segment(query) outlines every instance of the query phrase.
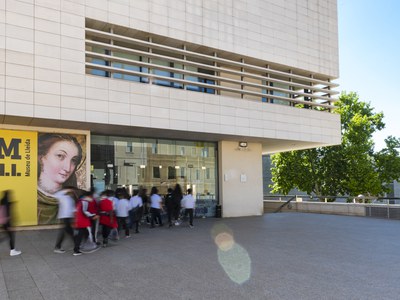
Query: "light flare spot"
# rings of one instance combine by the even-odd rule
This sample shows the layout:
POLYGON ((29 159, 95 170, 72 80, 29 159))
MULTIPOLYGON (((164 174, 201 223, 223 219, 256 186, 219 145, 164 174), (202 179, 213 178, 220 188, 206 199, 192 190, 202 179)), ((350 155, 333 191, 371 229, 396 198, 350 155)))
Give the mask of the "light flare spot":
POLYGON ((211 235, 214 241, 218 248, 217 253, 218 257, 218 261, 220 265, 229 278, 234 282, 238 284, 242 284, 250 279, 251 275, 251 260, 249 255, 246 249, 237 243, 235 241, 233 232, 231 228, 226 225, 222 223, 214 226, 211 231, 211 235))
POLYGON ((239 244, 235 243, 232 248, 227 251, 218 250, 218 259, 220 264, 227 275, 232 281, 238 284, 242 284, 250 279, 251 273, 251 260, 249 256, 247 251, 241 246, 239 244))
POLYGON ((231 250, 235 243, 233 236, 230 234, 226 232, 221 232, 223 233, 219 233, 215 238, 214 241, 218 247, 220 251, 226 251, 231 250))

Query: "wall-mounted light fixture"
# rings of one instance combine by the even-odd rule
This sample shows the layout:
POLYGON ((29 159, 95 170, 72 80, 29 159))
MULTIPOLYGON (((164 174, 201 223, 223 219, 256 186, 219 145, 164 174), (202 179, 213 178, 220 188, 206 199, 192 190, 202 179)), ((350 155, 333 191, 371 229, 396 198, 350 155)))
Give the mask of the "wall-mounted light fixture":
POLYGON ((246 148, 248 145, 248 143, 244 141, 240 141, 239 143, 239 147, 242 148, 246 148))

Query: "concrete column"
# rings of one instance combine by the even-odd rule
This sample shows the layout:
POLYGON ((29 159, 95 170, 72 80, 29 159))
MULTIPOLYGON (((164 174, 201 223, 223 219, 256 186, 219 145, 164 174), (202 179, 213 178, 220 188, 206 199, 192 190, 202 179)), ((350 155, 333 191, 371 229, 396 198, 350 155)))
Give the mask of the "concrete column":
POLYGON ((262 146, 258 143, 248 143, 247 147, 240 149, 239 142, 225 141, 219 141, 219 174, 220 202, 222 205, 222 217, 229 217, 263 215, 263 196, 262 163, 262 146))

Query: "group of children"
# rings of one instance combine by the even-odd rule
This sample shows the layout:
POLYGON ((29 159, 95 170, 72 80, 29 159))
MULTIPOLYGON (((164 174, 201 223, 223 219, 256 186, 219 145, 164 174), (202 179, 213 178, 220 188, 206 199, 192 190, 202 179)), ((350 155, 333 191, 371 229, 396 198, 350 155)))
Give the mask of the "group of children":
POLYGON ((167 211, 169 227, 179 224, 181 209, 184 208, 184 216, 189 216, 189 226, 193 229, 193 218, 196 200, 192 195, 192 190, 188 189, 186 195, 183 195, 181 187, 178 183, 174 189, 168 189, 168 193, 164 198, 159 195, 157 187, 152 187, 150 197, 147 196, 147 192, 145 188, 134 191, 131 197, 125 188, 118 188, 115 192, 111 190, 104 190, 97 199, 92 191, 86 192, 81 192, 73 188, 66 188, 56 193, 55 195, 59 202, 59 206, 58 217, 63 225, 58 235, 54 251, 56 253, 65 253, 62 244, 66 234, 71 236, 74 242, 73 256, 94 252, 101 247, 107 247, 110 238, 119 239, 119 232, 124 229, 126 238, 131 238, 130 229, 134 228, 136 233, 139 233, 139 228, 142 218, 145 217, 150 224, 150 228, 154 228, 156 223, 160 226, 163 226, 161 215, 165 207, 167 211), (98 228, 101 227, 102 244, 97 240, 98 228))

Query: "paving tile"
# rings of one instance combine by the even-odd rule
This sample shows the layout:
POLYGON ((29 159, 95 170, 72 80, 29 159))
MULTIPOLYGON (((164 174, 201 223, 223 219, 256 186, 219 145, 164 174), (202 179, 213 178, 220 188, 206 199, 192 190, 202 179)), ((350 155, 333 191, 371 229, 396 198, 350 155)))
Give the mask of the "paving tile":
POLYGON ((32 278, 30 274, 27 270, 24 270, 20 271, 11 271, 7 272, 4 274, 6 286, 8 291, 13 291, 21 289, 34 288, 36 287, 36 285, 32 278))
POLYGON ((9 299, 12 300, 28 300, 26 299, 33 300, 42 300, 44 299, 40 292, 37 288, 28 288, 26 289, 20 289, 12 291, 9 292, 9 299))
POLYGON ((26 269, 26 267, 22 259, 22 255, 18 256, 10 257, 9 255, 1 259, 1 264, 3 271, 3 272, 14 271, 25 271, 26 269))

